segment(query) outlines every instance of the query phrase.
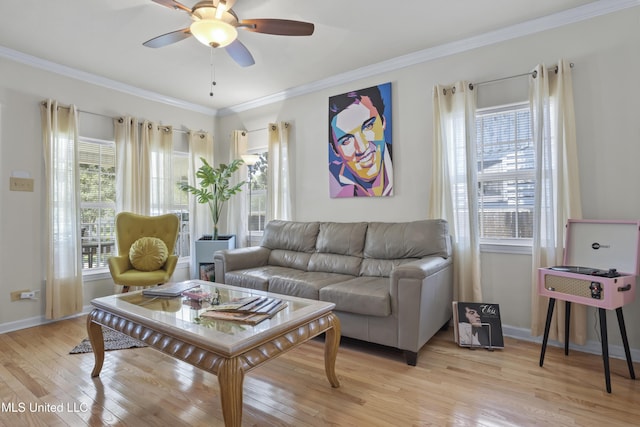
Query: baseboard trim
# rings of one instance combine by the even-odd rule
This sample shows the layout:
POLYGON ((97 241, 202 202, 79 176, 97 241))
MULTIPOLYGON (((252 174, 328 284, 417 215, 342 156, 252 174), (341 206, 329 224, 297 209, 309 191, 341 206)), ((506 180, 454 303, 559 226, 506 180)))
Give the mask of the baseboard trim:
MULTIPOLYGON (((530 329, 520 328, 503 325, 503 335, 510 338, 542 344, 542 336, 532 337, 530 329)), ((602 353, 602 346, 600 341, 592 341, 587 342, 585 345, 578 345, 570 343, 569 349, 586 353, 601 355, 602 353)), ((624 349, 623 345, 613 345, 609 344, 609 357, 619 359, 626 360, 624 349)), ((632 349, 630 351, 632 360, 636 361, 640 360, 640 349, 632 349)), ((565 343, 553 340, 548 340, 548 346, 564 348, 564 344, 565 343)))
POLYGON ((83 312, 68 316, 58 319, 46 319, 45 316, 37 316, 16 321, 4 323, 0 324, 0 334, 6 333, 14 331, 48 324, 63 320, 69 319, 88 314, 92 306, 85 306, 82 311, 83 312))

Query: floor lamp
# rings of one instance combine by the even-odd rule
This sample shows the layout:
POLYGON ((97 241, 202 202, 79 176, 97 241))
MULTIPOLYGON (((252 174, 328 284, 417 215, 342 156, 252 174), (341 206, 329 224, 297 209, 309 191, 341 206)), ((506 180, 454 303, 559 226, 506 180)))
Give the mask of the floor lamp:
POLYGON ((254 154, 246 154, 241 156, 244 162, 248 166, 249 184, 249 203, 248 201, 249 208, 248 223, 247 221, 248 231, 248 246, 252 246, 252 241, 251 224, 250 224, 252 213, 252 182, 253 168, 259 159, 259 156, 254 154))

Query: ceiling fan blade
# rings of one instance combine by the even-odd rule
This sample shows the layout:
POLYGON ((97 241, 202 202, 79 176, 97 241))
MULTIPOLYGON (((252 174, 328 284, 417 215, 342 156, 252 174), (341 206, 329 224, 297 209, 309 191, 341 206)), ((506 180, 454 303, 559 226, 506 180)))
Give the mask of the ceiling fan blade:
POLYGON ((240 21, 238 28, 243 28, 249 31, 274 35, 295 36, 308 36, 313 34, 314 30, 314 24, 300 21, 277 19, 248 19, 240 21))
POLYGON ((192 10, 186 6, 174 0, 151 0, 163 6, 173 9, 179 9, 187 12, 191 14, 192 10))
POLYGON ((226 51, 234 61, 243 67, 254 65, 255 63, 254 59, 249 51, 243 43, 236 39, 232 43, 225 47, 226 51))
POLYGON ((191 36, 190 28, 188 27, 183 29, 164 34, 151 39, 143 43, 144 46, 153 48, 157 48, 166 46, 182 40, 191 36))

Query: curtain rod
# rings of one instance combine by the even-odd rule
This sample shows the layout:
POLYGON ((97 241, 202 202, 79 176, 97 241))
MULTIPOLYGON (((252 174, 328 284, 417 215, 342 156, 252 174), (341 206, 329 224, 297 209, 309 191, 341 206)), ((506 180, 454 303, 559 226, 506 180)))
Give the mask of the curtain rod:
MULTIPOLYGON (((98 113, 81 109, 77 109, 78 112, 81 113, 93 115, 102 117, 110 119, 113 119, 114 117, 100 113, 98 113)), ((175 128, 172 126, 174 132, 188 134, 186 133, 190 132, 182 129, 175 128)), ((196 134, 201 133, 206 133, 206 131, 202 130, 198 130, 200 131, 194 131, 196 134)), ((68 105, 58 104, 60 108, 60 106, 65 108, 69 108, 69 106, 68 105)), ((168 125, 158 125, 159 129, 163 127, 168 128, 168 125)), ((45 105, 47 101, 42 101, 42 104, 45 105)), ((142 125, 142 123, 139 124, 142 125)))
MULTIPOLYGON (((479 86, 506 80, 527 76, 531 76, 535 78, 537 74, 537 70, 533 70, 533 71, 510 76, 503 77, 490 80, 476 83, 469 83, 469 89, 473 90, 474 86, 479 86)), ((548 68, 548 71, 553 71, 557 74, 558 68, 557 64, 555 67, 548 68)), ((574 63, 570 63, 570 68, 574 68, 574 63)))
MULTIPOLYGON (((247 134, 247 133, 251 133, 261 131, 268 130, 270 127, 272 131, 273 130, 277 129, 275 124, 273 124, 268 127, 259 128, 257 129, 247 130, 243 130, 243 136, 247 134)), ((288 123, 290 122, 284 122, 285 129, 286 128, 288 128, 290 124, 288 123)))

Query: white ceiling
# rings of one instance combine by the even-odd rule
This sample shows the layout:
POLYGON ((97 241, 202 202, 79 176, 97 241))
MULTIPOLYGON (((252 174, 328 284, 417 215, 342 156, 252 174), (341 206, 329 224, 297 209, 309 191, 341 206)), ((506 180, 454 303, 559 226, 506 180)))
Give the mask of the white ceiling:
MULTIPOLYGON (((0 7, 0 55, 43 64, 64 66, 63 71, 77 71, 126 89, 135 88, 212 111, 236 107, 254 100, 277 95, 383 63, 393 64, 392 59, 444 46, 458 46, 457 40, 478 40, 479 36, 525 28, 529 32, 535 31, 537 26, 556 25, 607 12, 616 5, 626 7, 639 4, 636 0, 411 0, 393 2, 378 0, 237 0, 233 8, 240 19, 257 18, 275 18, 300 20, 315 23, 315 33, 309 37, 287 37, 239 31, 239 37, 255 58, 255 65, 245 68, 239 66, 221 49, 214 50, 215 78, 214 96, 210 98, 211 50, 192 37, 166 47, 155 49, 144 47, 143 42, 158 35, 186 27, 191 23, 187 13, 161 6, 149 0, 2 0, 0 7)), ((191 8, 197 0, 184 0, 183 4, 191 8)))

